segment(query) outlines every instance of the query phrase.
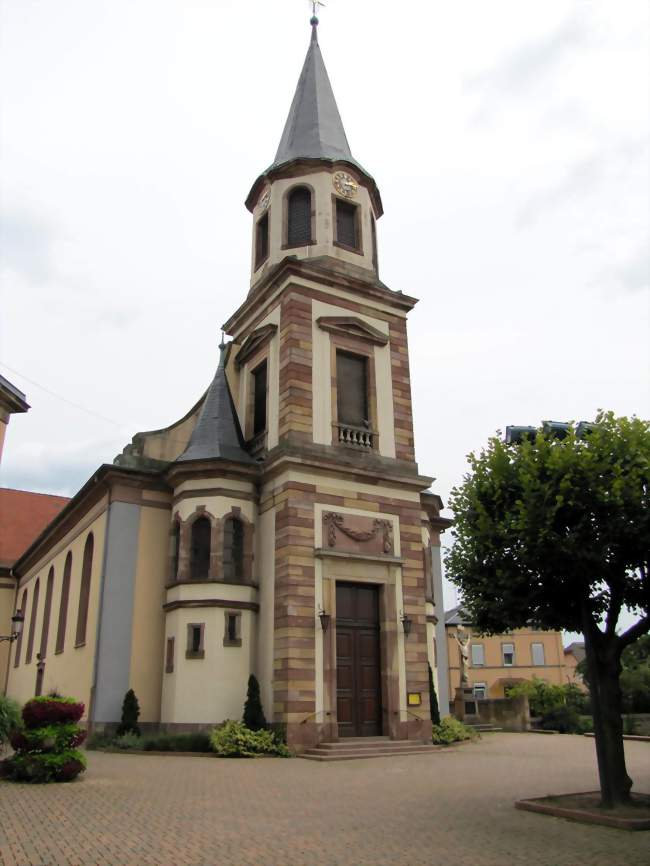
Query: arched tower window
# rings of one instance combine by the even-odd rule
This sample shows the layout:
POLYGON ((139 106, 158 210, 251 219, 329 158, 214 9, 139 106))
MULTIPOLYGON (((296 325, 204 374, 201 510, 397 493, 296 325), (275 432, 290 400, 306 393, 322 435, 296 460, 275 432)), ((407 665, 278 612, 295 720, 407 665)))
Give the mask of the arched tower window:
POLYGON ((85 645, 88 614, 94 542, 92 532, 87 537, 84 549, 83 558, 78 612, 76 629, 75 646, 80 646, 85 645))
POLYGON ((313 244, 312 233, 312 221, 311 217, 312 207, 311 201, 312 197, 309 188, 300 186, 295 188, 289 193, 287 201, 287 246, 292 247, 313 244))
POLYGON ((40 586, 40 579, 37 579, 35 583, 29 627, 27 648, 25 660, 27 664, 31 662, 33 651, 37 613, 38 613, 38 606, 40 586))
POLYGON ((198 517, 191 526, 190 573, 190 579, 207 579, 209 575, 211 544, 211 531, 212 529, 210 521, 207 517, 198 517))
POLYGON ((180 554, 180 523, 176 520, 173 525, 171 537, 171 553, 170 576, 170 581, 174 582, 178 580, 178 574, 180 554))
POLYGON ((269 253, 269 214, 268 211, 258 221, 256 226, 255 245, 255 269, 258 269, 268 257, 269 253))
MULTIPOLYGON (((22 646, 23 632, 22 629, 16 641, 16 647, 14 659, 14 667, 19 667, 21 652, 22 646)), ((25 589, 22 596, 22 597, 20 610, 24 617, 26 614, 28 593, 25 589)))
POLYGON ((244 525, 242 521, 236 517, 228 517, 225 522, 224 529, 223 572, 224 579, 237 582, 244 580, 244 525))
POLYGON ((41 659, 45 659, 47 652, 47 646, 49 634, 49 630, 51 611, 54 582, 54 568, 51 566, 47 579, 45 601, 42 625, 40 648, 40 653, 41 659))
POLYGON ((72 563, 72 553, 68 551, 64 566, 60 602, 55 652, 60 653, 64 651, 68 608, 72 563))

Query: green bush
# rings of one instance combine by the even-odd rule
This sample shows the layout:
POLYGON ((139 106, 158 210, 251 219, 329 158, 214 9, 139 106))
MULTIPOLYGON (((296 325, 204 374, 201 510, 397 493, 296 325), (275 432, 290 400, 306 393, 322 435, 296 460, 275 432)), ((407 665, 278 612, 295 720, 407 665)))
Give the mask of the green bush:
POLYGON ((430 696, 430 713, 432 724, 439 725, 441 721, 437 696, 434 683, 432 667, 428 663, 429 690, 430 696))
POLYGON ((116 735, 111 742, 110 747, 122 750, 141 750, 143 741, 139 735, 134 733, 125 733, 120 735, 116 735))
POLYGON ((140 713, 139 703, 133 689, 129 689, 125 695, 122 707, 121 722, 116 731, 117 737, 128 734, 140 735, 140 730, 137 723, 140 713))
POLYGON ((586 733, 590 727, 588 723, 582 719, 575 709, 566 705, 562 705, 551 709, 543 715, 540 723, 540 727, 545 730, 556 730, 564 734, 586 733))
POLYGON ((0 696, 0 750, 8 740, 11 733, 22 726, 22 720, 20 706, 16 701, 8 697, 0 696))
POLYGON ((259 683, 254 674, 251 674, 248 680, 246 701, 244 706, 243 719, 243 723, 249 730, 256 731, 268 728, 261 701, 259 683))
POLYGON ((114 735, 108 733, 104 731, 99 732, 94 732, 88 737, 86 745, 87 750, 98 750, 109 748, 114 739, 114 735))
POLYGON ((176 734, 163 734, 144 738, 143 743, 141 748, 146 751, 191 752, 211 752, 210 734, 207 732, 192 732, 194 733, 176 734))
POLYGON ((478 735, 475 730, 459 721, 451 716, 444 716, 439 725, 432 725, 432 740, 434 744, 447 744, 476 738, 478 735))
POLYGON ((524 681, 507 689, 506 696, 511 697, 527 695, 529 703, 531 716, 542 716, 557 707, 562 706, 566 703, 565 691, 563 686, 550 684, 534 676, 532 681, 524 681))
POLYGON ((221 727, 217 728, 211 733, 210 738, 212 748, 220 757, 256 757, 262 755, 274 755, 284 757, 289 757, 290 753, 287 747, 277 739, 273 732, 267 730, 251 731, 242 722, 229 720, 221 727))

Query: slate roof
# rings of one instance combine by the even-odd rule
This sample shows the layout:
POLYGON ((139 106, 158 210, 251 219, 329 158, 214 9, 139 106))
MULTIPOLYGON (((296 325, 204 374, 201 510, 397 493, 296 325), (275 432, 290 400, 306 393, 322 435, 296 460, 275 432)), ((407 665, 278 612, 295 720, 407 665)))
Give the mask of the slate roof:
POLYGON ((586 654, 584 642, 572 642, 571 644, 564 648, 564 654, 573 654, 577 662, 581 661, 585 658, 586 654))
POLYGON ((221 358, 214 378, 208 390, 200 413, 186 449, 177 459, 176 463, 197 460, 219 459, 251 465, 256 463, 245 450, 243 438, 225 372, 225 356, 226 352, 222 350, 221 358))
POLYGON ((470 624, 470 620, 467 614, 460 605, 445 612, 445 625, 451 625, 470 624))
POLYGON ((48 525, 61 511, 70 499, 65 497, 8 488, 0 488, 0 566, 10 567, 48 525))

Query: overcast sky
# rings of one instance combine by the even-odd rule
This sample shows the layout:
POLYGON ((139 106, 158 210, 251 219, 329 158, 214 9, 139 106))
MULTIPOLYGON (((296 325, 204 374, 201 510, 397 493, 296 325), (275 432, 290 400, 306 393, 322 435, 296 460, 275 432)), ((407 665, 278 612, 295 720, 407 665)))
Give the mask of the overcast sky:
MULTIPOLYGON (((353 154, 377 178, 386 211, 378 226, 380 274, 389 287, 421 298, 408 321, 417 453, 421 471, 436 477, 434 488, 445 500, 466 469, 465 455, 507 424, 593 418, 598 408, 650 416, 649 346, 648 0, 573 2, 569 0, 401 3, 329 0, 320 14, 320 43, 353 154)), ((218 357, 219 329, 248 291, 251 218, 243 203, 253 181, 274 157, 308 44, 310 8, 305 0, 1 0, 0 239, 0 372, 26 392, 32 410, 11 420, 2 466, 2 485, 72 495, 99 464, 111 461, 136 431, 166 426, 188 411, 212 378, 218 357)))

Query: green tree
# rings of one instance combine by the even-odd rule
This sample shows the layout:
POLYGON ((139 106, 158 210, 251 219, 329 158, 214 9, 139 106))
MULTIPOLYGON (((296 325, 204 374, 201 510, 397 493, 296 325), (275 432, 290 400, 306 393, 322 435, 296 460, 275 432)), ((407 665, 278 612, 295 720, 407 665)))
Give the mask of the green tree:
POLYGON ((621 656, 626 647, 650 630, 650 588, 648 575, 650 551, 650 424, 636 418, 617 418, 611 413, 599 413, 595 426, 581 438, 572 427, 563 440, 541 433, 514 445, 493 437, 479 455, 469 454, 470 471, 461 486, 453 491, 450 501, 455 517, 455 544, 445 559, 448 571, 463 593, 463 604, 480 630, 489 635, 524 626, 583 633, 595 732, 602 804, 607 807, 628 801, 632 782, 626 771, 622 737, 621 656), (618 635, 618 619, 624 606, 638 615, 638 622, 618 635))
POLYGON ((432 667, 429 663, 428 667, 429 683, 430 707, 430 712, 432 724, 436 725, 440 725, 440 717, 438 701, 434 683, 432 667))
MULTIPOLYGON (((644 635, 624 649, 621 655, 621 669, 620 682, 623 710, 628 713, 641 713, 650 712, 650 635, 644 635)), ((585 683, 589 683, 589 675, 586 669, 586 659, 577 665, 578 672, 582 675, 585 683)))
POLYGON ((140 730, 137 723, 140 713, 139 703, 133 689, 129 689, 125 695, 122 708, 121 722, 116 731, 116 736, 121 736, 130 732, 140 737, 140 730))
POLYGON ((256 731, 266 729, 267 724, 262 705, 261 700, 259 683, 255 675, 251 674, 248 680, 247 694, 246 701, 244 706, 243 721, 246 727, 250 730, 256 731))

